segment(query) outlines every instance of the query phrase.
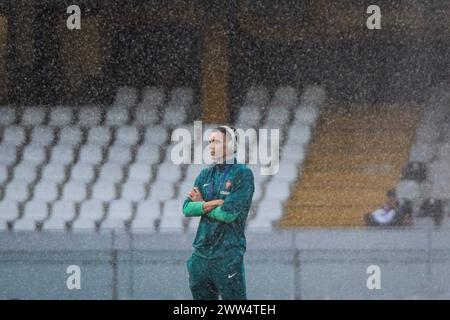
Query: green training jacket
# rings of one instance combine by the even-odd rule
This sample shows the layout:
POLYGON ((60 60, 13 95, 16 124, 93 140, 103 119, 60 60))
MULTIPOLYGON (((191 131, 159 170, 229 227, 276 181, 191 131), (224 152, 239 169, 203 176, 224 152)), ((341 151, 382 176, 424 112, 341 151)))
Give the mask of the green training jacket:
POLYGON ((216 208, 206 215, 203 210, 203 202, 198 201, 194 202, 187 198, 183 205, 183 214, 187 217, 201 216, 195 239, 193 243, 194 254, 204 258, 218 258, 236 254, 244 254, 246 249, 245 227, 247 218, 250 208, 254 191, 254 179, 252 171, 245 165, 236 163, 236 158, 233 163, 215 164, 202 170, 196 179, 194 184, 200 191, 205 201, 217 199, 224 199, 224 204, 216 208))

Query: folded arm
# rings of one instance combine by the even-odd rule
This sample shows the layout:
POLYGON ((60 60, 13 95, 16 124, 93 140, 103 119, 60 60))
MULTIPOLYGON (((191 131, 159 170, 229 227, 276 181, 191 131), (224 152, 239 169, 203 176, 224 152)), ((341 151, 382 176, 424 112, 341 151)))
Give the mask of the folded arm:
POLYGON ((248 211, 250 207, 253 195, 254 189, 254 181, 252 172, 249 170, 236 179, 236 186, 225 199, 223 205, 218 206, 211 211, 207 216, 222 222, 230 223, 236 220, 238 216, 248 211))

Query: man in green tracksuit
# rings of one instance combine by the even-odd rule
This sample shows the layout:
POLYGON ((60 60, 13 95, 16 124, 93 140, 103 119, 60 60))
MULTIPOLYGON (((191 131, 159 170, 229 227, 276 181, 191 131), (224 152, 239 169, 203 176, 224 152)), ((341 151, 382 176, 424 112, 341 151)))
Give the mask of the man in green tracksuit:
POLYGON ((194 252, 187 262, 187 267, 189 274, 189 285, 194 300, 216 300, 220 297, 224 300, 247 300, 244 265, 244 254, 246 249, 245 226, 254 191, 254 180, 252 171, 243 164, 238 164, 234 156, 236 149, 236 141, 235 130, 227 126, 222 126, 213 130, 210 136, 209 147, 212 158, 215 163, 202 171, 196 179, 193 188, 183 206, 183 214, 187 217, 201 216, 196 236, 193 244, 194 252))

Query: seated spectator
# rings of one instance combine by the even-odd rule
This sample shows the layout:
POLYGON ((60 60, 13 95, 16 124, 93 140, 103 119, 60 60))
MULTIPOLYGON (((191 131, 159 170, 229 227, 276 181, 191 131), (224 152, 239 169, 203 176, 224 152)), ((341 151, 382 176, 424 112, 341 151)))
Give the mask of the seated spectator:
POLYGON ((411 206, 404 201, 401 204, 398 198, 397 198, 395 190, 389 190, 386 195, 386 202, 383 208, 378 209, 371 213, 366 213, 364 217, 365 222, 367 226, 407 226, 411 225, 411 219, 412 213, 411 206))
POLYGON ((444 215, 442 201, 439 199, 430 198, 425 200, 420 207, 419 216, 424 217, 429 217, 433 218, 435 226, 441 226, 444 215))
POLYGON ((402 175, 402 179, 405 180, 413 180, 419 182, 419 183, 424 181, 425 180, 427 175, 426 168, 425 164, 421 162, 409 162, 405 168, 403 170, 402 175))

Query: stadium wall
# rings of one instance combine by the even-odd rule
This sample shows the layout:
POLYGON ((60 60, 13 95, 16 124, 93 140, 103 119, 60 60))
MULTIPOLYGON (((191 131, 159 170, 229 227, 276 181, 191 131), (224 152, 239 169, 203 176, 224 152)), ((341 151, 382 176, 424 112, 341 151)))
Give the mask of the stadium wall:
MULTIPOLYGON (((450 229, 374 230, 336 230, 306 229, 292 232, 252 233, 247 235, 248 247, 245 263, 249 299, 379 299, 450 298, 450 245, 448 241, 450 229), (381 289, 368 289, 367 280, 372 275, 367 273, 367 268, 373 265, 379 266, 381 289)), ((144 231, 133 233, 60 233, 56 232, 26 233, 0 233, 0 299, 190 299, 186 266, 186 261, 192 251, 190 246, 195 234, 152 234, 144 231), (81 289, 69 290, 65 284, 70 275, 66 271, 70 265, 80 266, 81 289)))

